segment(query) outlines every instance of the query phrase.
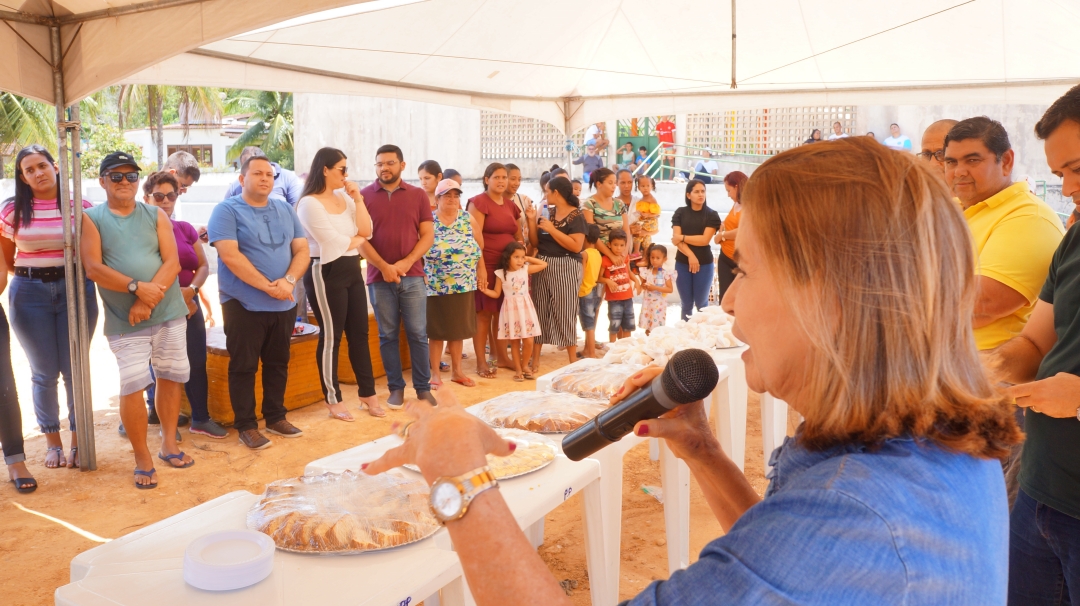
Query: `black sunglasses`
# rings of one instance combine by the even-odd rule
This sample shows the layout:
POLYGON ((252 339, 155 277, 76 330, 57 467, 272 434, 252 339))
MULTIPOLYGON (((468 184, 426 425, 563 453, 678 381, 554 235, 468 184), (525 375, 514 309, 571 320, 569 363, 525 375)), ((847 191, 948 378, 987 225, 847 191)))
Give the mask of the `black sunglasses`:
POLYGON ((155 192, 151 194, 155 201, 159 203, 163 202, 166 198, 171 202, 175 202, 178 196, 177 192, 163 193, 159 192, 155 192))
POLYGON ((940 162, 944 161, 944 150, 939 150, 935 152, 924 151, 917 154, 916 155, 922 159, 928 161, 932 158, 940 162))
POLYGON ((133 172, 121 173, 119 172, 111 172, 106 174, 113 183, 120 183, 121 181, 126 179, 130 183, 136 183, 139 179, 139 172, 133 172))

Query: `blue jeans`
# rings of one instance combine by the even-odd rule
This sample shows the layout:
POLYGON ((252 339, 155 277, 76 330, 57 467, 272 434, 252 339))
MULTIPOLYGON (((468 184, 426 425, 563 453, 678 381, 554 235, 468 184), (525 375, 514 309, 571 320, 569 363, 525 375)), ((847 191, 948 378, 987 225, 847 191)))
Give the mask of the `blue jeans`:
POLYGON ((427 295, 423 277, 402 277, 400 283, 376 282, 368 285, 369 295, 373 305, 379 333, 380 352, 390 390, 403 390, 406 385, 403 377, 400 357, 399 332, 403 323, 410 350, 413 385, 417 392, 430 391, 430 365, 426 323, 427 295))
POLYGON ((579 317, 581 326, 584 331, 591 331, 595 330, 598 310, 603 301, 603 293, 604 285, 598 284, 583 297, 579 297, 579 317))
POLYGON ((632 298, 619 301, 607 301, 609 324, 609 333, 613 335, 621 331, 632 332, 636 329, 634 309, 632 298))
POLYGON ((708 306, 708 299, 714 273, 714 263, 702 264, 696 274, 691 274, 688 264, 678 263, 675 264, 677 274, 676 281, 676 287, 679 294, 681 305, 681 317, 685 322, 691 316, 695 306, 699 311, 708 306))
MULTIPOLYGON (((186 334, 187 352, 190 368, 190 378, 184 385, 185 393, 191 407, 191 417, 193 422, 202 423, 209 421, 208 406, 208 378, 206 368, 207 357, 205 320, 199 297, 195 297, 197 311, 192 317, 187 319, 186 334)), ((149 410, 153 412, 155 405, 156 383, 146 390, 149 410)), ((156 378, 151 367, 151 376, 156 378)))
POLYGON ((1013 606, 1080 605, 1080 520, 1040 503, 1021 489, 1018 493, 1010 518, 1010 537, 1008 603, 1013 606))
MULTIPOLYGON (((9 286, 9 312, 11 326, 24 350, 31 368, 34 406, 37 422, 42 433, 57 433, 60 429, 58 390, 58 378, 62 376, 65 384, 67 400, 69 429, 75 432, 75 422, 65 280, 46 282, 14 275, 9 286)), ((84 285, 90 337, 94 332, 98 315, 96 292, 93 283, 87 280, 84 285)))

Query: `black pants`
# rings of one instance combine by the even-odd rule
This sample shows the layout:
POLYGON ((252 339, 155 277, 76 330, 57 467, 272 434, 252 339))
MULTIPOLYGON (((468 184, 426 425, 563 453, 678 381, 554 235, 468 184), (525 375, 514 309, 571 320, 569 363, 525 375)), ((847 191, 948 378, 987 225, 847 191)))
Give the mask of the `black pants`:
POLYGON ((357 380, 359 397, 368 397, 376 395, 368 341, 368 309, 366 287, 361 272, 359 256, 344 256, 324 265, 319 258, 312 259, 310 269, 303 278, 308 298, 313 302, 312 311, 320 326, 316 356, 322 390, 327 403, 333 404, 343 401, 338 376, 340 344, 343 332, 347 336, 349 360, 357 380))
POLYGON ((716 271, 719 290, 718 297, 718 301, 722 301, 727 290, 733 282, 735 277, 734 271, 737 267, 736 262, 722 252, 717 255, 716 271))
POLYGON ((272 424, 286 418, 284 398, 287 383, 291 337, 295 322, 295 307, 283 312, 255 312, 247 310, 237 300, 233 299, 222 304, 226 347, 230 355, 229 370, 229 393, 234 414, 234 427, 239 431, 258 428, 255 406, 255 377, 261 359, 263 396, 262 413, 267 424, 272 424))
POLYGON ((21 414, 11 362, 10 349, 10 337, 7 317, 0 308, 0 440, 5 460, 8 465, 25 461, 21 414))

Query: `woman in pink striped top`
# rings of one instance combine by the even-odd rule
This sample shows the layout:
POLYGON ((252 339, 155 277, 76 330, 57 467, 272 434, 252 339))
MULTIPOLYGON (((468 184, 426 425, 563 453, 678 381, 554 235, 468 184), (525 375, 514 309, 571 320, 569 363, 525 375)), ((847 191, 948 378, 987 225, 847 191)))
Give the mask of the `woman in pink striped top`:
MULTIPOLYGON (((10 323, 31 365, 34 407, 39 427, 47 441, 46 468, 78 467, 72 388, 64 257, 63 223, 58 203, 58 182, 56 165, 48 151, 39 145, 32 145, 20 151, 16 157, 17 177, 15 195, 0 207, 0 247, 14 275, 8 290, 10 323), (71 444, 70 456, 66 459, 60 435, 58 379, 62 375, 65 383, 71 444)), ((96 292, 92 282, 85 280, 86 303, 91 336, 95 330, 98 312, 96 292)), ((83 208, 89 208, 91 203, 83 201, 83 208)))

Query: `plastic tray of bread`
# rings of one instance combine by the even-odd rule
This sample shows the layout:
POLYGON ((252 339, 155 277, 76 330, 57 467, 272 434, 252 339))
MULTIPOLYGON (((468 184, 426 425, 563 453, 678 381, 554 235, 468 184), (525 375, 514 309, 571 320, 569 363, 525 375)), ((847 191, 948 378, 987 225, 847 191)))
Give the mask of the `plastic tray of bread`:
POLYGON ((429 488, 423 480, 392 472, 373 476, 350 471, 278 480, 268 485, 262 499, 252 507, 247 516, 247 527, 268 534, 278 548, 286 551, 317 554, 355 554, 397 547, 421 540, 435 533, 441 527, 429 508, 429 488))
POLYGON ((607 400, 584 398, 565 393, 551 392, 508 392, 473 407, 474 414, 493 427, 503 427, 541 433, 565 433, 576 429, 608 407, 607 400))
MULTIPOLYGON (((517 444, 517 449, 508 457, 499 457, 491 454, 487 454, 487 461, 497 480, 504 480, 527 474, 542 469, 554 461, 555 457, 560 451, 560 445, 549 437, 534 432, 499 427, 494 430, 506 440, 511 440, 517 444)), ((405 464, 405 468, 419 472, 419 468, 412 464, 405 464)))
POLYGON ((625 383, 626 379, 645 366, 634 364, 609 363, 602 360, 594 360, 595 363, 569 370, 557 375, 553 378, 551 387, 554 391, 573 394, 582 397, 609 400, 625 383))

